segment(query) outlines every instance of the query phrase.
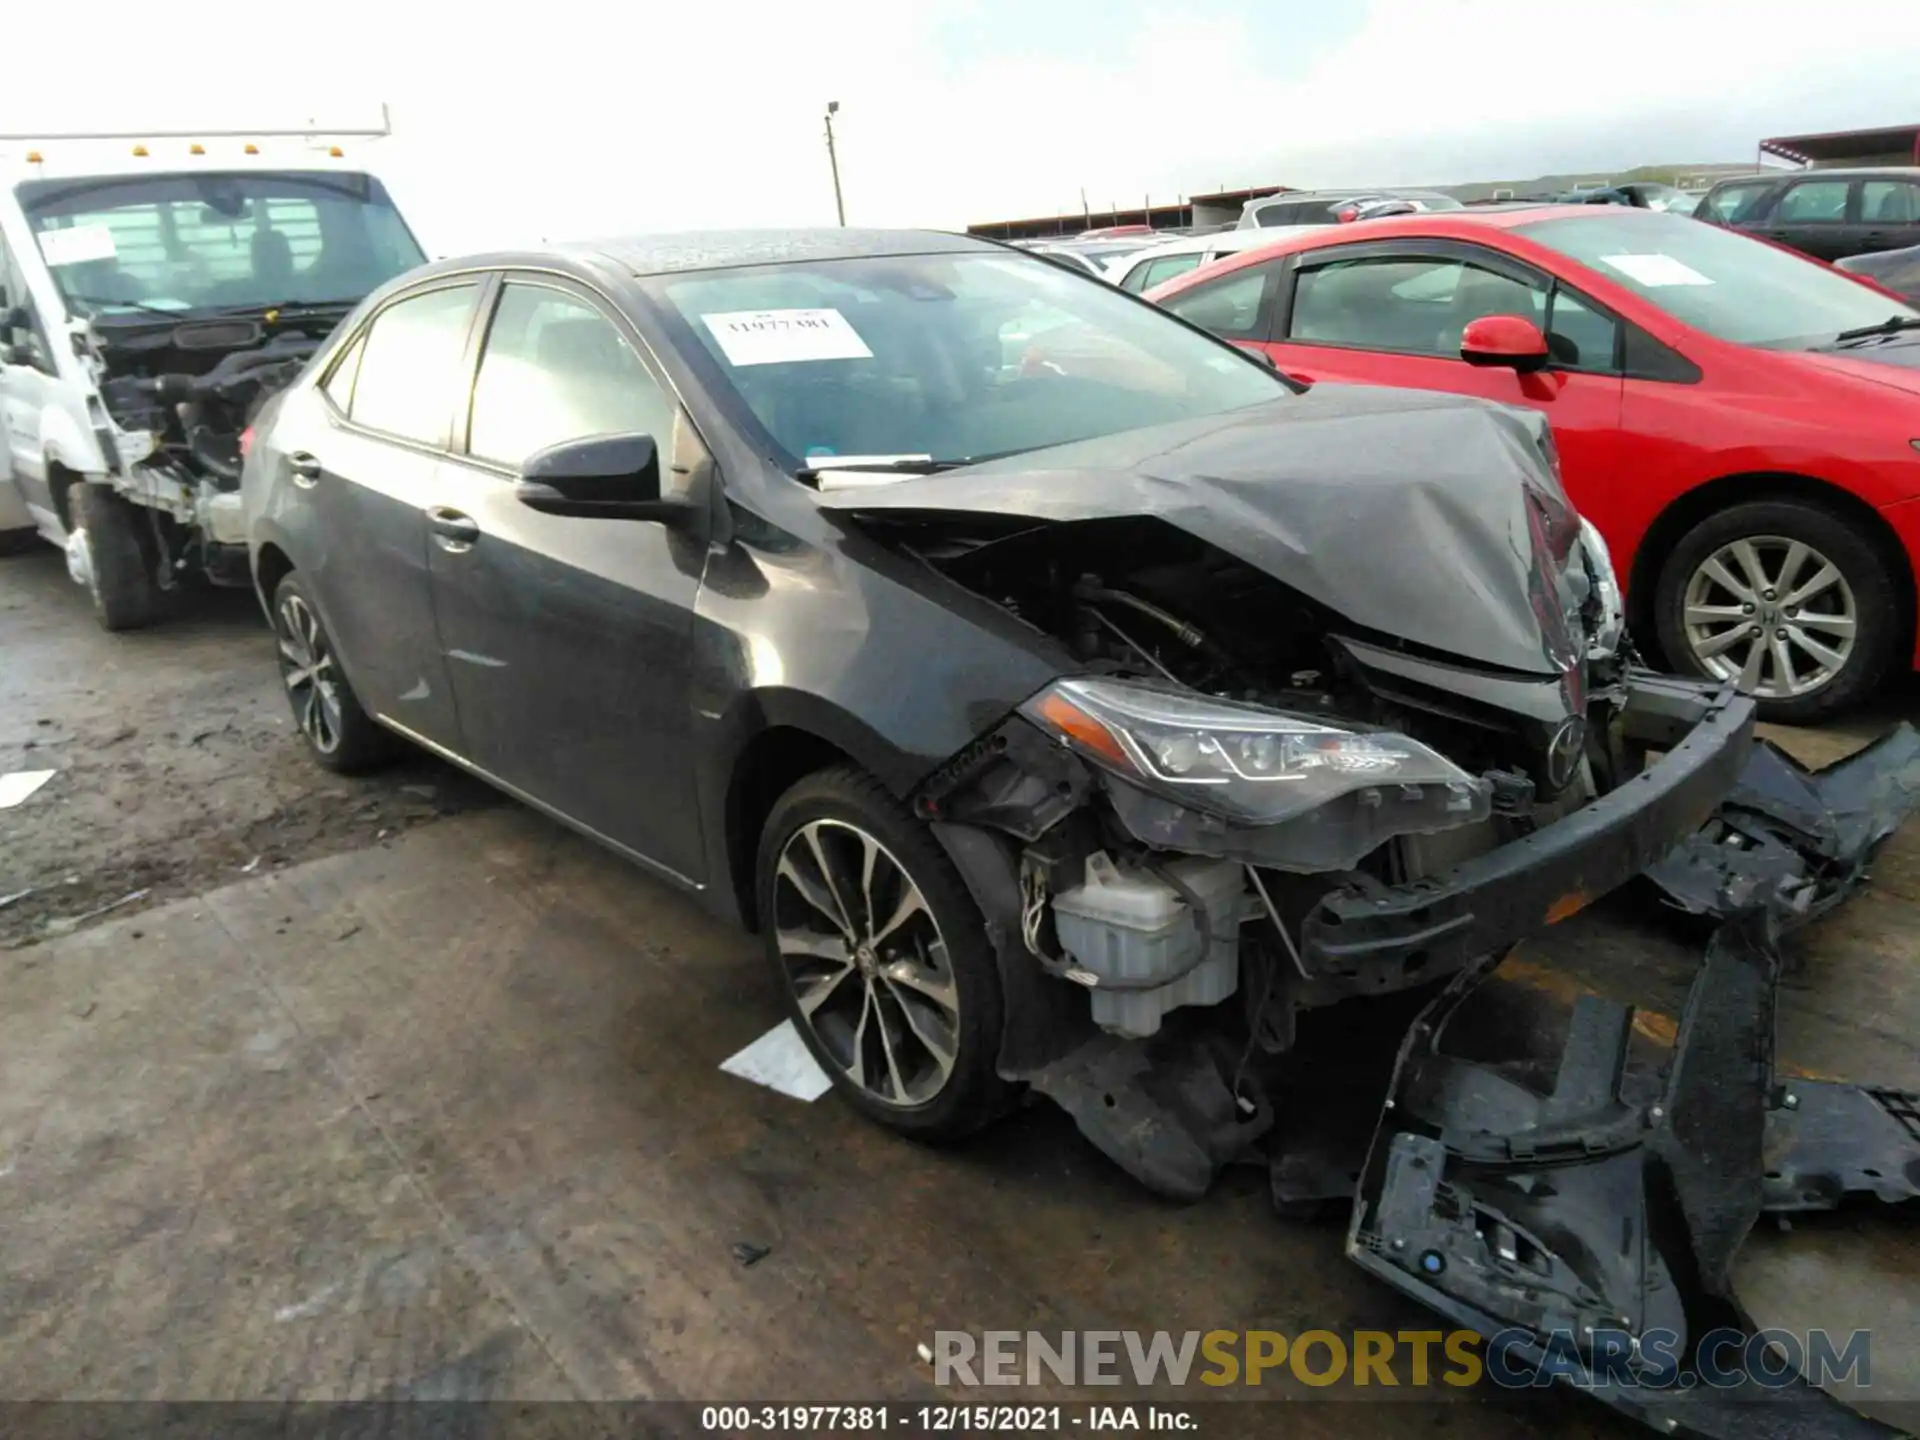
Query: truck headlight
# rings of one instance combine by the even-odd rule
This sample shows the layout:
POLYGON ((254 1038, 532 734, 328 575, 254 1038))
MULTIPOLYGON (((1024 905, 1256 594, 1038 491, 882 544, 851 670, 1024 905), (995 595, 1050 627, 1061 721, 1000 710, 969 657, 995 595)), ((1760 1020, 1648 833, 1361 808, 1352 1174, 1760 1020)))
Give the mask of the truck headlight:
POLYGON ((1111 774, 1187 807, 1247 826, 1275 826, 1342 800, 1384 817, 1397 813, 1405 821, 1388 823, 1386 833, 1439 829, 1486 818, 1491 788, 1417 740, 1398 733, 1347 729, 1265 708, 1117 680, 1076 678, 1059 680, 1023 705, 1023 715, 1111 774))

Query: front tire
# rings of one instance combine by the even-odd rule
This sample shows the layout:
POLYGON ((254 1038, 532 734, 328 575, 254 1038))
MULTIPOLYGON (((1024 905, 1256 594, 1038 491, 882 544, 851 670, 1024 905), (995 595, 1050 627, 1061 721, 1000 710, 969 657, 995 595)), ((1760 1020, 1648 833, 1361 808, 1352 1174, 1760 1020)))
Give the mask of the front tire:
POLYGON ((282 579, 273 596, 273 620, 280 673, 298 727, 312 757, 325 768, 342 774, 369 770, 395 757, 400 740, 368 715, 354 694, 315 606, 296 571, 282 579))
POLYGON ((80 556, 81 579, 90 593, 97 621, 106 631, 115 632, 147 627, 160 618, 165 601, 155 574, 153 545, 140 510, 104 484, 83 483, 73 487, 72 501, 77 533, 69 540, 79 548, 80 556))
POLYGON ((842 1097, 863 1114, 898 1133, 922 1140, 951 1140, 970 1133, 1002 1113, 1014 1091, 995 1071, 1004 1008, 997 966, 978 908, 938 841, 876 781, 850 766, 817 773, 798 782, 776 803, 763 830, 757 858, 758 911, 770 961, 778 974, 790 1019, 842 1097))
POLYGON ((1879 550, 1857 526, 1827 508, 1799 500, 1777 499, 1735 505, 1700 522, 1682 538, 1664 563, 1656 589, 1656 618, 1661 645, 1674 668, 1707 678, 1730 680, 1758 700, 1762 719, 1789 724, 1807 724, 1841 712, 1871 695, 1888 671, 1900 625, 1893 574, 1879 550))

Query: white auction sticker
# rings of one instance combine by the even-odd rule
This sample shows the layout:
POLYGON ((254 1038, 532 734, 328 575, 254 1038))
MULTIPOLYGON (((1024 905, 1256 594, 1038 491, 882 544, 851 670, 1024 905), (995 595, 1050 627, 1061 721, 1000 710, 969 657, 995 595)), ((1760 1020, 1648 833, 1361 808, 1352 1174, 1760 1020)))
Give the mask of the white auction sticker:
POLYGON ((839 310, 827 309, 792 309, 706 314, 701 317, 730 363, 736 367, 775 363, 871 358, 872 352, 839 310))
POLYGON ((1706 286, 1714 283, 1711 279, 1672 257, 1662 254, 1622 254, 1599 257, 1601 262, 1649 288, 1676 286, 1706 286))
POLYGON ((43 230, 38 235, 41 250, 47 266, 56 267, 116 257, 117 251, 112 233, 105 225, 85 225, 65 229, 43 230))

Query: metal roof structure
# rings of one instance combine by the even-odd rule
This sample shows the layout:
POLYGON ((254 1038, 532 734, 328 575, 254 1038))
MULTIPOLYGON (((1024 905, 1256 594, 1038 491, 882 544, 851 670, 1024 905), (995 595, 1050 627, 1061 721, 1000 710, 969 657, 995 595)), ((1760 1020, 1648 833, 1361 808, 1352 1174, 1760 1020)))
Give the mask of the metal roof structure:
POLYGON ((1920 124, 1881 128, 1762 139, 1759 143, 1759 154, 1802 166, 1889 164, 1920 164, 1920 124))
POLYGON ((973 223, 966 228, 969 234, 1005 240, 1076 236, 1086 230, 1126 224, 1146 224, 1157 230, 1180 228, 1200 224, 1237 221, 1245 201, 1294 189, 1280 184, 1186 196, 1177 203, 1124 208, 1085 209, 1058 215, 973 223))

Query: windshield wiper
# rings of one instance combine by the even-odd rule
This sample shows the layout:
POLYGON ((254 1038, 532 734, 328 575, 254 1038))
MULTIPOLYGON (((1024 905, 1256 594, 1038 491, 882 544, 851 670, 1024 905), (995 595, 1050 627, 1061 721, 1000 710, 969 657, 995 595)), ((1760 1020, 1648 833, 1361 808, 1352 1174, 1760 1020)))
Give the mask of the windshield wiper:
POLYGON ((209 313, 223 317, 234 317, 264 314, 268 312, 297 313, 320 310, 351 308, 359 303, 355 298, 266 301, 217 307, 209 313))
POLYGON ((159 306, 136 300, 78 295, 67 295, 67 303, 93 307, 93 312, 88 318, 115 318, 110 315, 101 313, 101 307, 115 307, 163 317, 176 323, 183 318, 183 312, 177 309, 159 306))
POLYGON ((1905 316, 1895 315, 1878 324, 1846 330, 1837 334, 1834 341, 1835 345, 1899 333, 1911 329, 1920 328, 1920 316, 1914 315, 1905 316))
POLYGON ((823 457, 814 465, 796 471, 796 477, 802 480, 817 481, 823 477, 841 472, 877 473, 911 475, 927 475, 957 469, 977 462, 973 459, 943 460, 914 455, 891 457, 823 457))

